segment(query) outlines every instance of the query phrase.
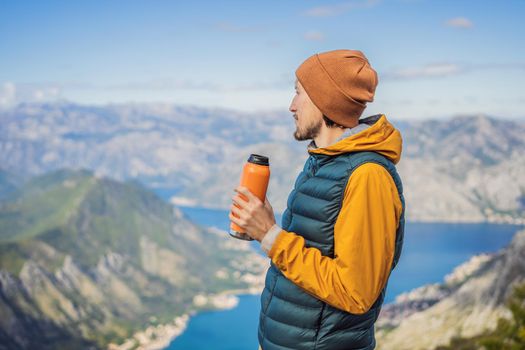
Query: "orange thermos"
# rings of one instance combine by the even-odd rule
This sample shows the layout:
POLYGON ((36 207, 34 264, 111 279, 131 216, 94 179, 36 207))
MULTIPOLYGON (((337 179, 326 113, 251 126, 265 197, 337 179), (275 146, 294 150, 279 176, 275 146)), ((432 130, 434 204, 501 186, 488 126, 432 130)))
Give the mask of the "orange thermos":
MULTIPOLYGON (((243 167, 243 171, 241 176, 240 185, 245 187, 253 194, 258 197, 264 204, 270 176, 269 160, 267 157, 256 154, 251 154, 248 160, 243 167)), ((230 235, 236 238, 246 240, 254 240, 244 232, 242 228, 237 225, 233 222, 231 222, 230 229, 230 235)), ((244 195, 240 194, 240 197, 245 200, 248 200, 244 195)), ((235 206, 239 207, 235 202, 235 206)), ((238 216, 232 213, 236 217, 238 216)))

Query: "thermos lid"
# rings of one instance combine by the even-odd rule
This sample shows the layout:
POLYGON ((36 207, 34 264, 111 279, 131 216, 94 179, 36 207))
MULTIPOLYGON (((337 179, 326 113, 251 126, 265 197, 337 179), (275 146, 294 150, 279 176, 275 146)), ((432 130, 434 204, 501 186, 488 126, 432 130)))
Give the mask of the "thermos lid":
POLYGON ((248 160, 248 162, 256 164, 265 166, 269 166, 269 159, 268 157, 256 154, 251 154, 248 160))

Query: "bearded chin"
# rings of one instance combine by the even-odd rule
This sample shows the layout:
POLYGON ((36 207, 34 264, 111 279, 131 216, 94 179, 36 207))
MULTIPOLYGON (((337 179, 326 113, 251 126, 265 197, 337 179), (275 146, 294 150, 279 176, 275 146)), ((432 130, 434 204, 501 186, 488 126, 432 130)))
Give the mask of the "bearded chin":
POLYGON ((322 121, 321 119, 318 123, 310 124, 306 129, 301 131, 298 126, 294 134, 294 138, 298 141, 308 140, 312 140, 316 137, 317 137, 321 129, 322 125, 322 121))

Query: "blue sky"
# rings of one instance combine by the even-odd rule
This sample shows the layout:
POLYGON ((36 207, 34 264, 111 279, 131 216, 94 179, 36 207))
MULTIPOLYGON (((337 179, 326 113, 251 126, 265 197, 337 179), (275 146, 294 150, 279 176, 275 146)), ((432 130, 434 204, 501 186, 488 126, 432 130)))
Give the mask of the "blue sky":
POLYGON ((505 118, 525 118, 525 48, 523 44, 525 1, 397 0, 323 1, 169 1, 0 1, 0 107, 7 108, 19 102, 65 100, 85 104, 163 102, 187 105, 218 106, 250 111, 263 110, 287 110, 293 95, 294 71, 301 62, 314 53, 343 48, 362 50, 380 76, 374 100, 363 114, 384 113, 394 119, 425 119, 459 114, 482 113, 505 118))

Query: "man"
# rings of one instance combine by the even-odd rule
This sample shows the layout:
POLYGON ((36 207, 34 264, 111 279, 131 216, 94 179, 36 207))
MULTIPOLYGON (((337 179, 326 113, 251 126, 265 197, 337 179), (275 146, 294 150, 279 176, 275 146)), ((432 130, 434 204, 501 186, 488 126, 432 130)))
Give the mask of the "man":
POLYGON ((264 204, 244 187, 235 188, 238 193, 232 200, 240 206, 232 205, 232 211, 238 218, 230 214, 230 219, 246 230, 247 234, 258 241, 271 260, 262 294, 258 336, 260 347, 265 350, 302 349, 375 349, 374 328, 384 297, 388 279, 401 254, 404 230, 404 201, 401 182, 394 165, 400 161, 402 142, 400 133, 389 122, 383 113, 359 120, 367 102, 372 102, 378 81, 377 74, 361 51, 351 50, 335 50, 314 55, 305 60, 296 71, 296 92, 289 109, 293 114, 296 125, 295 140, 312 140, 308 146, 309 157, 289 196, 280 227, 275 222, 273 210, 266 197, 264 204))

